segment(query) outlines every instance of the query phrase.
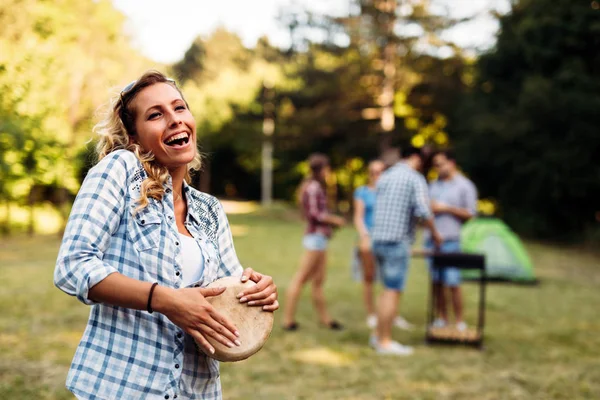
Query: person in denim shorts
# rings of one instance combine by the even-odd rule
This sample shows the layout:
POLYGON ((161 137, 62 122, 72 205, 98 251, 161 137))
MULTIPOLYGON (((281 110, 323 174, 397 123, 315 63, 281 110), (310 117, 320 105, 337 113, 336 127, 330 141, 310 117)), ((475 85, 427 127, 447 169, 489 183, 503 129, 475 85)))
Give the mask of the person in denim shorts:
MULTIPOLYGON (((454 155, 450 150, 434 153, 432 165, 438 175, 438 179, 430 184, 429 191, 432 203, 432 209, 435 216, 435 226, 442 236, 443 242, 440 249, 441 252, 460 252, 460 234, 462 225, 476 214, 477 198, 477 192, 473 183, 458 171, 454 155)), ((460 270, 456 268, 447 268, 440 270, 431 271, 434 292, 436 300, 435 309, 436 318, 433 323, 433 327, 445 327, 448 323, 447 301, 445 288, 449 288, 453 306, 456 327, 459 331, 463 331, 467 328, 463 318, 463 300, 460 286, 461 280, 460 270)), ((426 240, 426 247, 432 250, 433 246, 431 240, 426 240)))
POLYGON ((295 320, 295 314, 299 297, 304 284, 312 279, 312 298, 321 323, 331 329, 336 330, 342 329, 342 325, 330 317, 327 310, 323 290, 325 275, 327 245, 332 233, 332 227, 342 227, 345 223, 343 218, 330 213, 327 208, 326 183, 327 178, 330 173, 328 156, 316 153, 311 155, 308 160, 311 173, 310 177, 302 186, 300 192, 300 199, 303 215, 307 222, 307 225, 303 239, 304 252, 301 259, 299 268, 288 288, 286 295, 286 301, 284 311, 284 330, 298 330, 298 324, 295 320))
POLYGON ((414 351, 409 347, 392 340, 391 335, 393 320, 397 312, 399 301, 405 285, 410 257, 410 247, 414 239, 414 231, 416 219, 421 219, 432 232, 432 237, 437 244, 441 239, 434 225, 429 201, 426 181, 418 171, 422 165, 422 160, 418 149, 410 148, 404 152, 404 159, 384 172, 376 185, 376 200, 373 231, 372 229, 373 248, 380 270, 384 289, 378 302, 378 320, 376 334, 371 336, 370 343, 379 354, 408 355, 414 351))
MULTIPOLYGON (((373 287, 373 283, 380 280, 375 258, 372 249, 372 242, 370 234, 373 227, 373 221, 376 198, 376 183, 386 166, 384 162, 380 160, 373 160, 368 165, 368 183, 355 189, 354 196, 354 216, 353 221, 359 237, 357 245, 354 251, 354 255, 352 264, 354 276, 363 281, 363 298, 367 315, 366 323, 369 328, 375 328, 377 324, 377 316, 375 310, 373 287)), ((402 316, 398 315, 394 320, 394 326, 398 327, 405 330, 411 330, 414 326, 407 321, 402 316)))

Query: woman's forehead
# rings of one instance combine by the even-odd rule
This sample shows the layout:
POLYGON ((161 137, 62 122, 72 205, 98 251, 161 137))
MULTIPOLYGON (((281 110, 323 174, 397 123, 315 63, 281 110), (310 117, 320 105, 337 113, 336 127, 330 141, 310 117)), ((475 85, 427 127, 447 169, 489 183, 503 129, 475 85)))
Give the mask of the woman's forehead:
POLYGON ((155 106, 158 106, 171 104, 175 101, 182 100, 182 96, 178 90, 168 83, 159 82, 147 87, 143 89, 137 94, 132 102, 132 105, 137 108, 138 107, 145 109, 155 106))

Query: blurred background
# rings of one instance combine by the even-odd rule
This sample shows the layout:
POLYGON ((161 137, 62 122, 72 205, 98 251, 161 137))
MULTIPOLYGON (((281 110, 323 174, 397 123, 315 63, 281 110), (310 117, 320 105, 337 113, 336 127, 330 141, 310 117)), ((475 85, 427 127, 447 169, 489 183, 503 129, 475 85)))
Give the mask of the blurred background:
MULTIPOLYGON (((329 183, 332 203, 340 213, 350 214, 353 190, 366 182, 366 163, 398 146, 452 147, 461 168, 479 189, 481 213, 499 216, 526 241, 544 288, 534 294, 518 288, 491 289, 492 350, 486 355, 428 352, 413 368, 394 375, 382 370, 366 378, 359 373, 379 365, 395 370, 395 363, 364 355, 368 333, 364 326, 351 330, 360 292, 349 284, 347 266, 354 237, 350 230, 342 231, 332 256, 332 274, 344 278, 329 288, 341 300, 337 310, 351 329, 340 337, 320 332, 300 343, 276 333, 274 347, 257 355, 278 368, 264 383, 255 379, 266 366, 225 367, 224 383, 232 397, 248 393, 233 382, 241 382, 271 398, 287 398, 285 376, 333 377, 310 388, 293 380, 289 398, 315 398, 320 393, 334 393, 331 398, 413 398, 395 390, 394 382, 402 382, 421 398, 531 398, 600 398, 598 364, 588 357, 597 352, 597 316, 583 307, 597 300, 600 229, 600 131, 600 2, 595 0, 244 0, 200 1, 70 0, 0 0, 0 310, 0 392, 20 398, 69 398, 61 386, 88 311, 51 286, 51 274, 62 231, 80 183, 95 160, 93 127, 109 98, 148 68, 161 70, 178 81, 197 121, 199 144, 206 157, 203 172, 193 177, 193 185, 220 198, 239 201, 229 204, 240 258, 251 265, 262 265, 285 285, 296 265, 302 228, 293 205, 297 188, 307 171, 306 156, 315 150, 330 155, 335 178, 329 183), (299 346, 313 351, 289 361, 280 357, 299 346), (280 242, 265 254, 265 244, 275 236, 280 242), (578 354, 584 360, 575 367, 567 360, 578 354), (482 370, 497 377, 486 382, 482 370), (320 368, 302 370, 303 362, 320 368), (520 337, 513 327, 527 327, 520 337)), ((424 304, 408 309, 407 316, 417 324, 424 322, 424 304)), ((408 291, 417 305, 424 299, 422 290, 408 291)), ((423 284, 425 274, 414 278, 423 284)), ((420 341, 415 332, 409 341, 420 341)))
POLYGON ((499 214, 519 233, 558 240, 581 240, 598 237, 600 179, 599 142, 596 114, 600 107, 599 89, 600 8, 598 1, 398 0, 262 1, 256 4, 235 0, 212 4, 175 0, 167 5, 159 1, 52 1, 2 0, 0 18, 0 220, 1 231, 59 231, 80 181, 94 160, 92 127, 98 120, 97 111, 112 95, 146 69, 154 67, 177 78, 198 121, 201 150, 206 154, 205 168, 193 184, 215 195, 239 199, 290 200, 306 167, 303 161, 311 151, 323 151, 333 158, 337 204, 341 212, 348 212, 353 189, 365 181, 364 163, 397 144, 452 146, 457 150, 460 165, 499 214), (265 154, 272 157, 272 168, 261 194, 261 175, 265 154))

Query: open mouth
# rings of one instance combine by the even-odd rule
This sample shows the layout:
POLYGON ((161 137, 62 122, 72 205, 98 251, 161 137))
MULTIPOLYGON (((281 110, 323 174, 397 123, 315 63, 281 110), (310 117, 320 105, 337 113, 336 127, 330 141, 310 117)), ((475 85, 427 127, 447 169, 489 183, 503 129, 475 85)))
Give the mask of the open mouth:
POLYGON ((181 132, 173 135, 167 138, 163 143, 169 146, 174 147, 178 147, 186 145, 189 141, 190 140, 190 136, 189 134, 185 132, 181 132))

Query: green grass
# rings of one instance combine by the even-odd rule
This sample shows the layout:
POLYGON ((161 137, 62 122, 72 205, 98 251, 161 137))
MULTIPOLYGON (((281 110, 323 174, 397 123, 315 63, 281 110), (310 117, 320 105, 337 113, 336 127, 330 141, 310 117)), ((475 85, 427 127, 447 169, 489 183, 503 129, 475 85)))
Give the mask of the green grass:
MULTIPOLYGON (((488 287, 486 351, 457 347, 426 347, 423 343, 427 286, 427 277, 422 259, 413 261, 401 313, 418 327, 414 332, 394 331, 397 340, 416 346, 415 354, 407 358, 379 357, 366 346, 369 332, 365 326, 360 287, 350 278, 349 261, 354 235, 351 229, 344 229, 332 239, 326 289, 332 314, 348 327, 342 333, 325 330, 317 324, 307 291, 301 301, 297 318, 302 328, 293 334, 280 330, 281 314, 277 314, 273 334, 263 350, 244 362, 221 365, 225 399, 261 398, 268 399, 589 399, 600 398, 600 319, 598 315, 600 275, 598 255, 575 249, 560 248, 539 244, 526 244, 542 283, 537 287, 498 285, 488 287)), ((59 240, 53 236, 32 238, 18 237, 1 240, 0 252, 0 399, 69 399, 73 397, 63 388, 70 361, 86 322, 89 309, 52 286, 52 276, 59 240)), ((230 217, 231 223, 245 235, 234 238, 242 264, 273 275, 282 295, 296 268, 301 251, 302 225, 292 214, 280 210, 270 213, 258 212, 230 217)), ((470 318, 475 314, 476 286, 468 283, 465 287, 470 318)))

